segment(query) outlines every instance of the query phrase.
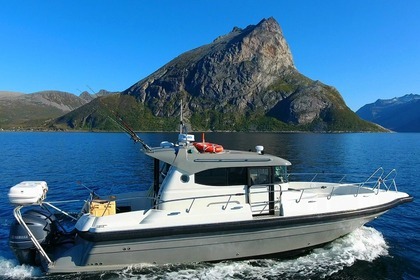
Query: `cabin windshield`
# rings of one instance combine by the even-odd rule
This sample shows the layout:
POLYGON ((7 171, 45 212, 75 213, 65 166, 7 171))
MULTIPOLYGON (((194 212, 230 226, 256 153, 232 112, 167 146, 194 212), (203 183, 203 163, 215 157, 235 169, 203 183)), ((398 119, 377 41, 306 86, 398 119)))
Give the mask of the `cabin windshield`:
POLYGON ((274 183, 280 184, 278 183, 284 183, 288 182, 287 166, 275 166, 274 169, 274 183))

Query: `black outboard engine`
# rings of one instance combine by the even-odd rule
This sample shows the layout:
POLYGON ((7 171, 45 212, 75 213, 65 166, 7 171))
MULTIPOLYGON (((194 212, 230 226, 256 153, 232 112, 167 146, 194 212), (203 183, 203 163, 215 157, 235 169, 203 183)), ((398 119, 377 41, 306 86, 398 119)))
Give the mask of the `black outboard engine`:
MULTIPOLYGON (((43 248, 46 249, 52 245, 56 235, 58 232, 57 228, 56 217, 51 213, 43 209, 39 208, 37 209, 31 209, 22 214, 23 220, 43 248)), ((36 265, 40 265, 40 261, 38 257, 37 250, 24 227, 15 220, 10 229, 9 240, 9 244, 16 257, 21 264, 36 265)))

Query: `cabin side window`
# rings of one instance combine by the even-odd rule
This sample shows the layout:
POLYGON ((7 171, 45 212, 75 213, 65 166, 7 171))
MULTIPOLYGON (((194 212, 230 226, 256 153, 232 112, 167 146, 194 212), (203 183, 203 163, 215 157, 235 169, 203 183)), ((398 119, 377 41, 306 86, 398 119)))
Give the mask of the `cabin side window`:
POLYGON ((278 184, 287 182, 287 166, 274 166, 268 167, 245 167, 223 168, 218 168, 202 171, 195 174, 195 183, 204 185, 217 186, 242 185, 261 185, 278 184))
POLYGON ((272 183, 272 180, 270 174, 270 167, 252 167, 254 168, 249 168, 249 173, 251 185, 266 185, 272 183))
POLYGON ((244 167, 236 167, 234 168, 219 168, 206 170, 195 174, 195 183, 204 185, 217 186, 240 185, 247 185, 247 169, 244 167))

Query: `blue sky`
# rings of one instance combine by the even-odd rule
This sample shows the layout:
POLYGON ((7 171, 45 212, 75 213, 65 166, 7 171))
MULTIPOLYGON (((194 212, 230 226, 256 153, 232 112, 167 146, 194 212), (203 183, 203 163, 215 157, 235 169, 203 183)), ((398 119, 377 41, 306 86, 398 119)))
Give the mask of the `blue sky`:
POLYGON ((392 0, 346 1, 337 0, 285 1, 280 0, 260 1, 239 0, 183 1, 156 0, 152 1, 119 0, 25 1, 0 0, 0 90, 29 93, 52 89, 70 92, 78 95, 81 91, 106 89, 112 91, 122 91, 184 52, 211 42, 218 36, 228 33, 236 26, 242 28, 272 16, 279 22, 292 53, 296 66, 301 73, 312 79, 317 80, 337 88, 351 109, 356 110, 367 103, 412 93, 420 94, 420 1, 414 0, 396 1, 392 0))

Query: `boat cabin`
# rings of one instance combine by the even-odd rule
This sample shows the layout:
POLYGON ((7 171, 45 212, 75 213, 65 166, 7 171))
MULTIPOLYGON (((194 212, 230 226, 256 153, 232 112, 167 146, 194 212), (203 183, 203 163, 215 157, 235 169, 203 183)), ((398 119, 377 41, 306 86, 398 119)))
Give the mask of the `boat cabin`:
POLYGON ((281 190, 287 187, 287 166, 291 165, 287 160, 264 154, 261 146, 257 152, 249 152, 225 150, 219 153, 212 153, 200 152, 195 145, 188 144, 168 147, 166 141, 164 146, 153 150, 146 154, 155 158, 154 179, 154 195, 156 199, 154 208, 164 210, 195 209, 199 210, 205 208, 242 207, 247 204, 251 206, 253 215, 273 215, 276 211, 280 214, 280 200, 281 190), (183 161, 177 161, 179 157, 183 161))

